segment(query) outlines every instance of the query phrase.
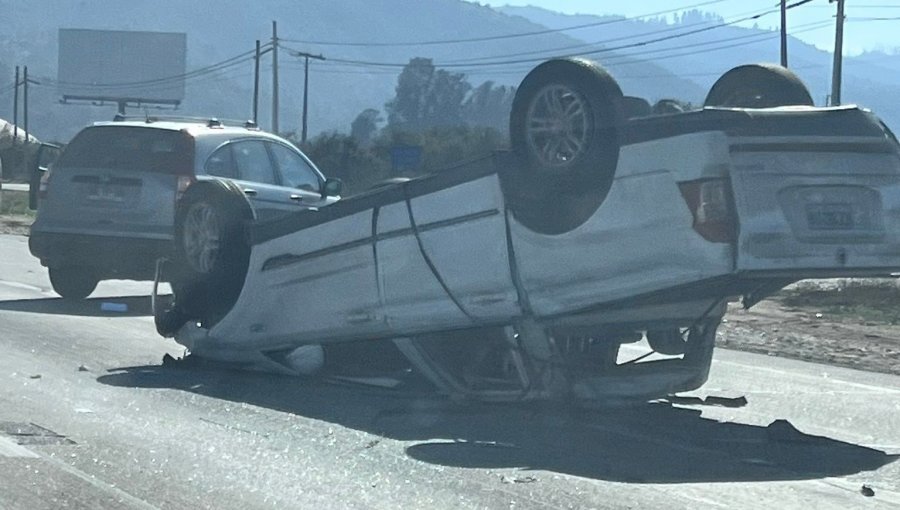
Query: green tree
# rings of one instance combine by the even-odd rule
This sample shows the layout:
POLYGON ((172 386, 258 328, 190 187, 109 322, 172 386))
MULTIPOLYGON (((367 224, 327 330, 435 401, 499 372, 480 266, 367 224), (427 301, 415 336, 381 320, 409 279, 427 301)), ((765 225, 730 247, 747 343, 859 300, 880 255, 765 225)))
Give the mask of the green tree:
POLYGON ((383 180, 389 176, 389 165, 385 159, 378 158, 374 152, 360 147, 356 140, 351 136, 334 132, 326 132, 317 136, 303 144, 299 144, 305 153, 327 177, 340 178, 344 183, 344 195, 349 196, 364 191, 376 183, 383 180))
POLYGON ((354 120, 351 124, 351 136, 360 146, 365 147, 369 145, 379 129, 378 124, 384 120, 381 116, 379 111, 375 109, 369 108, 362 111, 354 120))
POLYGON ((388 125, 393 128, 408 131, 422 131, 433 127, 458 125, 462 123, 462 104, 471 87, 463 74, 436 69, 431 59, 418 57, 410 60, 399 75, 395 98, 385 105, 388 116, 388 125))
POLYGON ((509 118, 516 89, 511 86, 494 86, 494 82, 488 80, 472 90, 463 104, 463 118, 466 124, 473 126, 490 127, 503 133, 508 129, 509 118))

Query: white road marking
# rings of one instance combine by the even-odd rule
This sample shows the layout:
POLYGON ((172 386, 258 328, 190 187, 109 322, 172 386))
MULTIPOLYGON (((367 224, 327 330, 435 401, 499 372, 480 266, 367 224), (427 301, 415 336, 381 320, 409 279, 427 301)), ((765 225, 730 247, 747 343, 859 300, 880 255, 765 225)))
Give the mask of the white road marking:
POLYGON ((39 456, 33 452, 19 445, 10 439, 0 436, 0 457, 32 458, 38 458, 39 456))
MULTIPOLYGON (((900 394, 900 389, 888 388, 861 383, 852 382, 836 377, 826 377, 819 375, 811 375, 792 371, 788 371, 767 367, 755 366, 739 362, 713 359, 713 364, 720 364, 738 366, 743 368, 799 378, 801 377, 807 379, 863 389, 876 393, 900 394)), ((845 370, 854 370, 849 368, 845 370)))
POLYGON ((0 285, 2 285, 13 288, 26 290, 30 290, 43 293, 44 291, 42 288, 35 286, 23 283, 13 281, 5 280, 0 280, 0 285))

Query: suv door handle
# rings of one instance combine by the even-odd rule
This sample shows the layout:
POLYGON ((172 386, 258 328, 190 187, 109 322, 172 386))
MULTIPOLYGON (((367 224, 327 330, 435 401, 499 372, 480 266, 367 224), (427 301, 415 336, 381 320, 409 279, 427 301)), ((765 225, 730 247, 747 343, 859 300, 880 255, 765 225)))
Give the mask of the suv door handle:
POLYGON ((300 202, 304 200, 304 197, 301 195, 295 194, 291 194, 289 197, 291 201, 296 201, 300 202))
POLYGON ((255 196, 258 194, 257 190, 250 188, 244 188, 243 190, 244 194, 251 196, 255 196))

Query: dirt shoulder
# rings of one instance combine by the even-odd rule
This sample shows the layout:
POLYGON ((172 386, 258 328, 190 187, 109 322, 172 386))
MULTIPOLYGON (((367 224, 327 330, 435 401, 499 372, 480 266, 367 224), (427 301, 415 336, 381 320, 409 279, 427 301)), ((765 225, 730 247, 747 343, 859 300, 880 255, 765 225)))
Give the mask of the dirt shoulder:
POLYGON ((25 215, 14 215, 7 214, 3 215, 0 215, 0 234, 24 235, 28 236, 29 228, 33 220, 33 217, 25 215))
MULTIPOLYGON (((900 287, 895 280, 870 279, 812 280, 793 285, 748 310, 744 310, 739 303, 731 303, 717 338, 717 346, 732 349, 878 372, 900 375, 900 287)), ((27 235, 33 217, 25 214, 0 214, 0 234, 27 235)))
POLYGON ((805 281, 791 286, 746 311, 737 303, 731 303, 717 338, 717 345, 721 347, 871 371, 900 375, 900 288, 895 280, 869 279, 854 279, 805 281))

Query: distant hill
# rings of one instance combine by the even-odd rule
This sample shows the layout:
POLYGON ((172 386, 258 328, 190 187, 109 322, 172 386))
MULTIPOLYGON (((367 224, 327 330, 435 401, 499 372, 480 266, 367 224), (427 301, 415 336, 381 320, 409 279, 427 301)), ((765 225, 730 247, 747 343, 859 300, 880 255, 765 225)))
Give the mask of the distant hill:
MULTIPOLYGON (((256 38, 266 42, 271 35, 271 20, 278 20, 279 34, 287 47, 324 55, 329 61, 312 63, 310 81, 310 127, 312 134, 325 130, 349 131, 350 122, 365 108, 382 109, 385 102, 392 98, 399 68, 386 66, 360 66, 337 63, 337 59, 387 63, 404 63, 414 56, 431 57, 437 63, 483 56, 505 56, 584 44, 559 32, 523 38, 500 38, 475 43, 393 46, 371 46, 364 43, 394 43, 477 38, 538 31, 544 28, 531 21, 460 0, 306 0, 299 2, 292 0, 78 0, 62 2, 54 0, 0 0, 0 11, 4 16, 4 30, 0 35, 0 117, 11 118, 11 94, 3 92, 5 85, 12 82, 12 66, 19 64, 28 65, 31 75, 44 83, 31 88, 31 130, 43 139, 66 140, 89 121, 111 119, 115 107, 60 105, 52 82, 57 76, 57 36, 59 28, 78 28, 183 32, 188 34, 187 69, 196 69, 252 49, 256 38), (364 46, 340 46, 295 42, 299 40, 359 43, 364 46)), ((215 115, 225 118, 248 118, 251 112, 252 62, 239 67, 188 81, 181 114, 215 115)), ((619 80, 627 93, 652 97, 702 97, 704 88, 652 62, 638 62, 629 68, 637 78, 622 76, 619 80)), ((300 117, 303 78, 299 60, 281 52, 281 131, 296 131, 300 117)), ((496 66, 472 66, 451 69, 465 72, 473 86, 492 79, 499 84, 517 84, 535 62, 496 66)), ((270 61, 267 55, 263 61, 262 95, 260 100, 261 124, 268 127, 270 106, 270 61)))
MULTIPOLYGON (((615 56, 599 55, 598 60, 610 69, 617 78, 638 77, 641 72, 622 60, 622 55, 653 63, 678 76, 694 82, 704 92, 696 96, 686 96, 680 98, 699 103, 712 83, 728 69, 741 64, 757 62, 779 62, 780 40, 777 32, 759 29, 726 26, 645 46, 618 50, 615 56)), ((499 11, 554 29, 605 22, 596 27, 565 31, 571 36, 590 43, 609 41, 606 46, 620 46, 639 41, 683 32, 723 21, 695 10, 679 16, 677 24, 660 19, 648 20, 629 20, 613 16, 566 15, 534 7, 502 7, 499 11)), ((872 52, 856 57, 845 57, 842 93, 843 104, 856 103, 872 109, 896 130, 900 130, 900 62, 900 55, 872 52)), ((791 36, 789 40, 789 65, 807 84, 816 103, 822 106, 830 93, 833 55, 791 36)), ((666 78, 652 77, 665 87, 666 78)), ((799 26, 796 30, 815 28, 799 26)))
MULTIPOLYGON (((114 107, 60 105, 53 82, 57 77, 57 36, 59 28, 79 28, 186 32, 188 36, 187 70, 203 67, 252 49, 256 38, 266 43, 271 34, 271 20, 277 20, 284 47, 323 55, 329 60, 312 63, 310 79, 310 127, 312 134, 327 130, 349 131, 350 122, 365 108, 381 109, 393 95, 400 67, 338 63, 338 59, 400 65, 417 56, 433 58, 436 64, 459 61, 451 70, 465 73, 473 86, 489 80, 515 86, 540 58, 552 55, 586 52, 609 68, 627 94, 655 99, 670 97, 700 103, 712 82, 723 72, 739 63, 777 60, 777 37, 769 31, 727 27, 644 47, 609 51, 617 46, 649 38, 649 34, 677 27, 662 21, 625 21, 574 31, 557 31, 526 37, 506 36, 608 20, 591 16, 569 16, 534 8, 505 8, 498 10, 460 0, 253 0, 28 0, 0 0, 4 29, 0 36, 0 117, 12 119, 11 83, 13 65, 28 65, 31 76, 42 83, 31 88, 30 128, 40 139, 65 141, 87 122, 112 118, 114 107), (708 52, 734 36, 756 43, 708 52), (480 38, 490 39, 465 43, 383 45, 387 44, 480 38), (471 61, 476 58, 508 62, 502 65, 484 65, 471 61), (327 45, 320 42, 344 42, 352 45, 327 45), (697 43, 693 48, 677 49, 681 45, 697 43)), ((843 100, 871 107, 895 127, 900 126, 900 57, 874 53, 846 59, 843 100)), ((180 114, 213 115, 225 118, 249 118, 251 110, 252 62, 188 81, 180 114)), ((791 65, 808 84, 817 103, 823 103, 830 87, 831 55, 794 39, 791 43, 791 65)), ((281 130, 285 132, 299 129, 303 79, 301 61, 281 51, 281 130)), ((269 126, 271 61, 268 55, 262 61, 260 123, 269 126)), ((678 18, 683 27, 702 20, 703 13, 690 13, 678 18)))

